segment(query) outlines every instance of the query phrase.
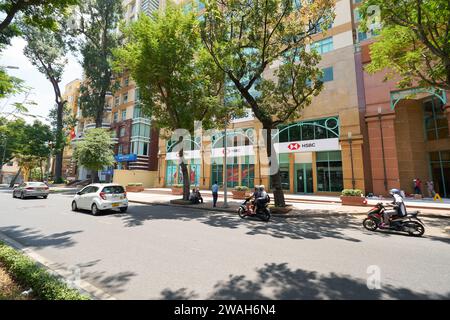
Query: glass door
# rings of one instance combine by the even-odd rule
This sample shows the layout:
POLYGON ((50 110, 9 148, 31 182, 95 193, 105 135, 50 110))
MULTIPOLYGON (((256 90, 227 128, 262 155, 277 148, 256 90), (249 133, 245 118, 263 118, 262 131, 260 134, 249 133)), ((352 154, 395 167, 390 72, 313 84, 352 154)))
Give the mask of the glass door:
POLYGON ((302 164, 295 164, 295 175, 296 179, 295 182, 296 186, 295 189, 296 193, 313 193, 313 185, 312 164, 310 163, 306 163, 302 164))

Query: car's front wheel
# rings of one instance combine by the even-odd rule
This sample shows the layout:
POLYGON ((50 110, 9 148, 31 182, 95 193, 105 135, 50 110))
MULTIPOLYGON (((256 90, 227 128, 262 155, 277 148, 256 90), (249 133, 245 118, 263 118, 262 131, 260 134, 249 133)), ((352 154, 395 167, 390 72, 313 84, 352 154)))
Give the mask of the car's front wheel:
POLYGON ((22 191, 20 197, 23 201, 25 198, 25 196, 23 192, 22 191))
POLYGON ((48 197, 48 195, 44 196, 43 195, 43 199, 47 199, 48 197))
POLYGON ((122 207, 121 209, 120 207, 120 212, 123 213, 125 213, 127 211, 128 207, 122 207))
POLYGON ((72 201, 71 208, 73 212, 78 211, 78 209, 77 205, 75 201, 72 201))
POLYGON ((100 212, 100 211, 95 203, 91 206, 91 211, 94 216, 97 216, 100 212))

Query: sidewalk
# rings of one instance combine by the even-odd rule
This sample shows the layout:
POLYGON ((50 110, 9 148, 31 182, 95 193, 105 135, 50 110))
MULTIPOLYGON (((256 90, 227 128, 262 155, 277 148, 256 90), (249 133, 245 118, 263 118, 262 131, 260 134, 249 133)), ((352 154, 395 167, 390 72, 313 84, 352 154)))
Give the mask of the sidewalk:
MULTIPOLYGON (((181 196, 171 194, 170 189, 146 189, 146 191, 139 193, 128 192, 128 198, 131 203, 136 203, 152 205, 161 205, 182 207, 203 210, 236 213, 243 200, 238 200, 232 199, 231 194, 228 197, 228 208, 223 208, 223 191, 219 195, 219 200, 216 208, 212 208, 212 197, 210 192, 205 191, 201 192, 204 199, 204 204, 194 205, 185 205, 171 204, 170 200, 180 199, 181 196)), ((337 197, 319 197, 322 198, 331 198, 335 201, 312 201, 305 200, 299 201, 293 201, 286 197, 287 203, 293 206, 293 210, 286 214, 274 214, 272 215, 288 218, 306 216, 323 217, 341 215, 365 215, 372 205, 364 206, 341 206, 340 201, 336 201, 337 197)), ((426 208, 421 211, 421 216, 437 218, 450 218, 450 211, 426 208)), ((374 201, 375 204, 380 201, 374 201)))
MULTIPOLYGON (((308 203, 312 204, 316 203, 323 204, 341 204, 340 196, 337 196, 303 195, 295 194, 285 194, 286 202, 290 204, 299 203, 308 203)), ((438 210, 439 212, 446 211, 450 214, 450 199, 445 199, 441 202, 437 202, 430 198, 426 198, 421 200, 409 199, 405 199, 406 208, 417 209, 423 209, 438 210)), ((167 194, 171 195, 171 188, 149 188, 145 189, 144 193, 161 194, 167 194)), ((392 200, 388 198, 379 199, 377 196, 373 198, 367 198, 368 204, 366 208, 379 202, 391 202, 392 200)), ((211 190, 199 190, 204 197, 211 194, 211 190)), ((219 199, 223 197, 224 192, 219 190, 219 199)), ((230 190, 228 193, 228 199, 232 198, 230 190)), ((353 207, 357 209, 362 207, 353 207)), ((273 194, 269 195, 273 198, 273 194)))

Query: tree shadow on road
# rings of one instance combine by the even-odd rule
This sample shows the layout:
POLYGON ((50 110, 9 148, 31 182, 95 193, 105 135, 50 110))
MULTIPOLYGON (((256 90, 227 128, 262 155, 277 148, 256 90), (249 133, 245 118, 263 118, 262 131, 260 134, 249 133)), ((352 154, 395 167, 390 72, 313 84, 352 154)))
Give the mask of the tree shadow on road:
POLYGON ((77 243, 72 239, 72 235, 84 232, 80 230, 76 231, 67 231, 59 233, 55 233, 47 235, 42 234, 39 230, 31 228, 24 228, 20 226, 9 226, 7 227, 0 227, 0 233, 3 233, 25 246, 40 248, 47 247, 63 248, 70 247, 77 243))
MULTIPOLYGON (((266 299, 285 300, 296 300, 311 299, 316 300, 327 299, 350 300, 397 299, 450 299, 450 292, 442 295, 426 292, 415 292, 407 288, 397 287, 381 283, 380 289, 369 290, 365 280, 357 279, 347 275, 333 273, 327 274, 321 274, 317 272, 298 269, 290 269, 287 263, 270 263, 256 270, 257 275, 253 280, 243 275, 229 275, 228 279, 216 283, 205 299, 222 300, 249 299, 254 300, 266 299)), ((197 299, 200 295, 186 288, 176 290, 166 289, 161 292, 161 299, 197 299)))
POLYGON ((352 229, 361 229, 360 223, 359 219, 349 216, 309 217, 301 217, 288 219, 277 217, 273 217, 271 221, 267 223, 255 219, 249 220, 244 220, 233 214, 214 211, 199 210, 166 206, 147 205, 133 207, 128 214, 118 214, 113 216, 122 219, 126 227, 134 227, 143 225, 146 221, 161 220, 167 220, 190 221, 194 220, 212 227, 233 229, 240 228, 246 228, 247 235, 264 235, 276 238, 305 239, 310 239, 333 238, 356 242, 361 240, 348 236, 342 231, 352 229))

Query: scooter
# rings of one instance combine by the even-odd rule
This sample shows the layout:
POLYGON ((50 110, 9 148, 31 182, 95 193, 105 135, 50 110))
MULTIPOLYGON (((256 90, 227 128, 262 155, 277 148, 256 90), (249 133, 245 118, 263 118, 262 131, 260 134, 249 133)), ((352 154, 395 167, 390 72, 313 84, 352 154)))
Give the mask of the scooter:
POLYGON ((363 225, 367 230, 372 231, 376 231, 377 229, 381 229, 405 232, 412 236, 421 237, 425 232, 425 227, 422 221, 417 217, 419 213, 418 211, 408 213, 404 217, 395 215, 390 218, 390 222, 389 226, 382 226, 383 220, 383 215, 386 209, 383 203, 378 203, 367 213, 368 217, 363 220, 363 225))
POLYGON ((250 198, 247 198, 240 206, 238 209, 238 215, 243 219, 247 218, 248 217, 256 217, 266 222, 270 220, 271 216, 270 210, 269 207, 269 202, 266 203, 263 208, 260 208, 255 211, 254 211, 250 202, 250 198))

